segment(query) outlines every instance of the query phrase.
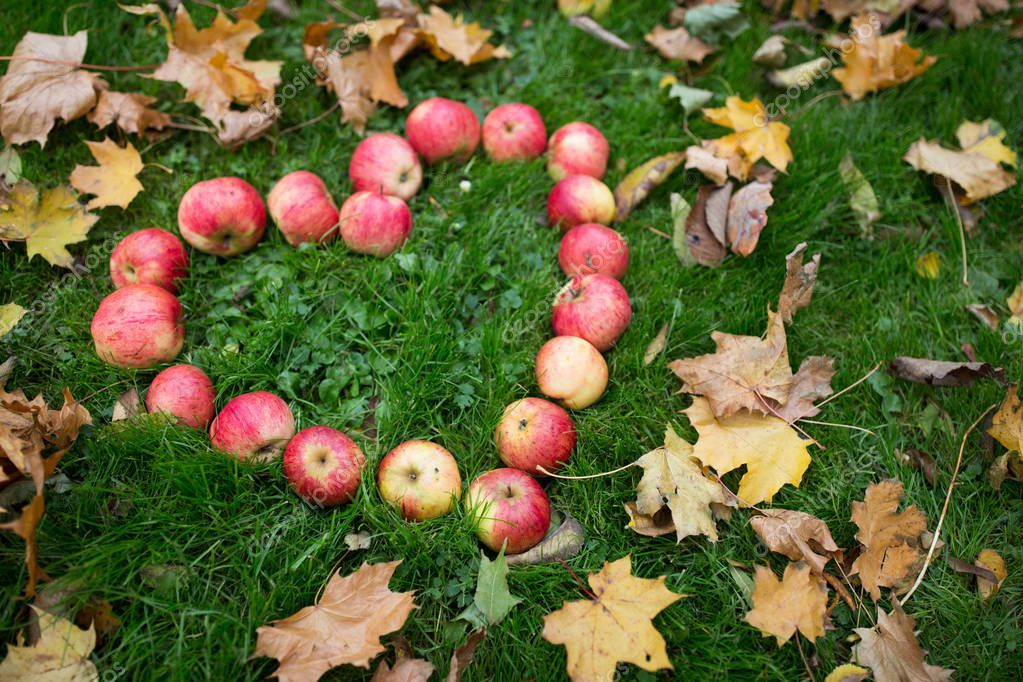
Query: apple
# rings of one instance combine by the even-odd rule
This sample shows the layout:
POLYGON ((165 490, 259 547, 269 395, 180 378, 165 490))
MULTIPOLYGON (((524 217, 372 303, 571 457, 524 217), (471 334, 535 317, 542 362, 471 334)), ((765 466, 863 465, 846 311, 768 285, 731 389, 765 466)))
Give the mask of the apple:
POLYGON ((116 245, 111 254, 109 269, 115 288, 120 288, 130 284, 151 284, 162 287, 173 294, 177 294, 179 282, 187 276, 189 261, 187 252, 180 239, 168 231, 157 228, 146 228, 127 235, 116 245))
POLYGON ((182 306, 176 297, 165 289, 151 284, 130 284, 111 293, 102 300, 92 319, 90 328, 97 355, 106 363, 123 368, 148 368, 164 362, 172 361, 179 353, 183 345, 184 333, 182 321, 182 306))
POLYGON ((611 191, 602 181, 586 175, 569 175, 557 183, 551 191, 547 200, 547 212, 550 226, 560 226, 563 231, 584 223, 610 223, 615 214, 615 201, 611 191))
POLYGON ((286 444, 295 435, 295 422, 288 404, 278 396, 265 391, 257 391, 240 395, 230 400, 215 417, 209 427, 211 445, 216 449, 235 456, 240 460, 268 461, 280 455, 286 444))
POLYGON ((609 146, 605 137, 593 126, 584 122, 571 122, 561 127, 552 134, 548 143, 547 158, 548 173, 553 180, 558 181, 570 175, 586 175, 602 180, 606 170, 609 154, 609 146))
POLYGON ((412 229, 412 215, 406 203, 399 197, 386 195, 376 192, 360 191, 350 196, 342 205, 339 215, 339 227, 341 236, 346 245, 355 252, 384 258, 400 248, 406 241, 412 229))
POLYGON ((399 445, 389 452, 380 462, 377 475, 378 486, 383 499, 396 507, 406 520, 419 521, 444 516, 454 507, 461 495, 461 479, 456 461, 449 451, 434 443, 423 440, 410 440, 399 445))
POLYGON ((422 102, 411 111, 406 121, 406 137, 413 148, 426 162, 431 165, 443 160, 450 160, 460 163, 466 162, 475 151, 480 141, 481 131, 480 125, 475 113, 463 103, 435 96, 422 102))
POLYGON ((608 381, 608 367, 602 355, 593 345, 584 339, 574 336, 557 336, 544 344, 536 356, 535 371, 540 391, 546 396, 562 402, 566 407, 576 410, 582 409, 598 401, 605 391, 608 381))
POLYGON ((465 506, 474 523, 476 536, 487 547, 497 553, 503 545, 507 554, 520 553, 529 549, 541 541, 549 530, 551 513, 549 500, 542 487, 531 477, 519 469, 509 468, 498 468, 480 475, 469 486, 465 506))
POLYGON ((236 255, 251 249, 262 238, 265 228, 265 209, 259 193, 248 182, 236 177, 221 177, 199 182, 188 189, 182 199, 178 209, 178 224, 181 235, 192 246, 202 252, 227 257, 236 255))
POLYGON ((535 476, 547 476, 537 467, 542 467, 548 472, 554 472, 563 467, 568 460, 576 444, 576 430, 568 413, 558 405, 540 398, 529 397, 515 402, 507 406, 495 431, 494 439, 502 462, 509 467, 518 469, 535 476))
POLYGON ((149 414, 166 413, 175 417, 179 423, 196 429, 205 430, 214 414, 214 403, 216 396, 212 382, 202 369, 189 364, 179 364, 164 369, 155 376, 147 390, 145 404, 149 414))
POLYGON ((600 274, 573 277, 559 292, 554 303, 552 313, 552 327, 557 336, 577 336, 588 341, 600 351, 607 351, 612 347, 628 326, 631 318, 631 308, 627 292, 617 279, 600 274))
POLYGON ((308 242, 321 243, 329 240, 335 236, 335 228, 338 222, 338 209, 325 184, 321 178, 312 172, 299 170, 287 174, 278 181, 268 194, 267 204, 271 217, 289 244, 293 246, 308 242))
POLYGON ((363 453, 353 440, 342 432, 326 426, 313 426, 299 431, 289 442, 283 453, 283 471, 292 488, 298 495, 311 504, 328 507, 342 505, 351 500, 357 492, 365 459, 363 453))
POLYGON ((543 154, 547 141, 546 129, 539 113, 533 106, 517 103, 501 104, 492 110, 485 118, 482 129, 483 146, 491 160, 498 162, 534 159, 543 154))
POLYGON ((628 247, 623 237, 616 231, 606 226, 595 223, 584 223, 571 228, 562 237, 558 252, 558 261, 564 273, 569 276, 596 274, 602 274, 620 280, 627 270, 629 259, 628 247))
POLYGON ((367 137, 357 146, 350 160, 348 171, 349 177, 356 191, 371 191, 396 196, 408 201, 417 193, 422 181, 422 169, 417 153, 406 139, 394 133, 377 133, 367 137))

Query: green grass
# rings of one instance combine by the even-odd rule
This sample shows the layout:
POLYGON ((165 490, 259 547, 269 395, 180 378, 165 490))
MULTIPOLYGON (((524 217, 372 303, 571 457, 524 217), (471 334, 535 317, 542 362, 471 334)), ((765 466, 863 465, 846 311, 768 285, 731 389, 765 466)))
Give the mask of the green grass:
MULTIPOLYGON (((85 400, 96 422, 63 461, 71 489, 51 494, 39 537, 41 561, 50 573, 110 602, 124 626, 94 657, 105 679, 257 680, 274 668, 272 660, 249 661, 257 626, 309 604, 335 565, 348 573, 364 562, 403 559, 391 587, 416 591, 418 607, 402 630, 416 652, 443 670, 468 626, 455 618, 472 597, 478 548, 463 513, 420 525, 404 524, 379 498, 370 472, 388 449, 409 438, 432 438, 453 452, 467 481, 498 463, 490 435, 505 404, 536 392, 533 355, 548 335, 549 301, 562 280, 555 258, 558 235, 537 223, 550 184, 540 162, 497 167, 479 154, 468 166, 429 169, 428 184, 410 204, 416 219, 412 239, 398 256, 381 261, 351 255, 341 246, 293 249, 273 229, 255 251, 226 261, 196 253, 184 292, 187 340, 180 360, 206 368, 218 388, 218 405, 240 392, 267 388, 289 400, 300 426, 326 423, 356 436, 370 461, 357 501, 337 511, 312 510, 289 491, 278 464, 254 468, 211 453, 204 435, 155 425, 108 426, 113 402, 129 385, 144 390, 153 373, 112 370, 95 358, 88 330, 91 314, 111 287, 105 262, 117 238, 146 226, 175 227, 176 204, 192 182, 222 174, 239 174, 265 193, 283 173, 304 167, 322 175, 339 199, 350 191, 345 168, 359 137, 332 117, 293 133, 226 152, 200 133, 180 132, 146 150, 144 159, 173 168, 174 176, 145 170, 146 191, 127 210, 107 209, 87 242, 71 248, 92 267, 83 278, 70 278, 14 245, 0 253, 1 299, 36 308, 0 345, 0 357, 19 356, 9 384, 57 399, 64 385, 85 400), (363 528, 374 535, 371 550, 347 553, 343 535, 363 528)), ((645 227, 670 231, 669 192, 693 198, 701 180, 692 172, 676 174, 621 225, 633 257, 625 281, 635 310, 632 326, 608 356, 612 384, 600 403, 575 415, 581 439, 567 474, 584 475, 619 467, 660 443, 666 422, 695 439, 681 411, 687 403, 665 363, 711 350, 710 330, 758 334, 783 281, 784 256, 802 239, 824 258, 812 307, 799 313, 788 335, 793 365, 811 353, 837 356, 836 388, 850 384, 879 362, 904 354, 956 359, 964 342, 1020 379, 1023 336, 988 332, 962 308, 973 301, 1001 305, 1023 273, 1019 186, 987 201, 980 233, 968 242, 971 288, 960 283, 957 226, 929 181, 899 159, 921 135, 951 143, 960 120, 995 117, 1017 146, 1023 132, 1023 45, 995 29, 921 33, 909 22, 911 40, 940 58, 919 80, 851 105, 834 96, 798 108, 837 83, 821 80, 794 103, 789 118, 795 162, 776 182, 769 223, 752 257, 730 257, 719 269, 681 268, 667 242, 645 227), (887 238, 860 240, 836 168, 850 151, 880 198, 887 238), (644 347, 665 322, 672 322, 668 348, 650 367, 642 365, 644 347), (913 261, 929 249, 942 253, 941 275, 933 282, 914 275, 913 261)), ((668 65, 646 49, 620 53, 566 26, 549 3, 494 2, 464 6, 465 13, 496 29, 517 55, 508 61, 466 68, 419 53, 400 66, 400 80, 413 103, 435 94, 462 99, 482 114, 493 102, 526 101, 540 108, 550 129, 576 118, 596 123, 612 143, 610 186, 642 160, 685 144, 679 107, 656 88, 668 65)), ((589 535, 572 568, 581 575, 629 553, 638 576, 666 575, 669 588, 691 595, 656 618, 679 679, 797 679, 805 676, 795 644, 778 647, 741 620, 747 606, 728 562, 768 563, 779 573, 786 560, 764 552, 742 512, 720 528, 720 542, 642 538, 627 530, 623 503, 633 498, 638 471, 607 478, 545 484, 555 506, 578 517, 589 535)), ((936 389, 891 382, 861 386, 830 404, 819 419, 873 430, 807 427, 822 444, 799 489, 786 487, 773 504, 814 513, 828 522, 840 546, 854 546, 849 504, 873 481, 897 476, 934 527, 964 428, 1002 392, 990 381, 967 389, 936 389), (934 490, 893 452, 912 445, 933 453, 941 474, 934 490)), ((938 559, 909 605, 932 663, 959 669, 958 679, 1009 679, 1023 676, 1021 499, 1017 483, 994 492, 983 477, 989 454, 974 435, 944 528, 945 554, 972 559, 985 546, 1003 553, 1010 573, 1000 596, 983 605, 971 584, 938 559)), ((565 651, 540 639, 543 615, 582 595, 565 567, 546 565, 512 569, 510 588, 525 601, 485 639, 465 679, 562 679, 565 651)), ((163 36, 110 3, 95 1, 66 8, 69 30, 90 29, 89 63, 154 64, 164 55, 163 36)), ((749 57, 769 31, 767 18, 750 4, 755 26, 714 56, 695 83, 719 95, 777 97, 749 57)), ((26 177, 44 188, 64 182, 75 163, 92 163, 82 140, 103 136, 80 120, 56 130, 43 151, 33 144, 22 150, 26 177)), ((266 19, 251 54, 285 61, 285 81, 302 70, 301 27, 329 12, 327 3, 307 1, 295 20, 266 19)), ((6 6, 0 30, 0 53, 9 54, 24 30, 60 33, 66 5, 54 2, 6 6)), ((22 545, 6 534, 0 541, 0 639, 11 642, 19 625, 22 545)), ((818 679, 850 656, 849 628, 872 623, 873 607, 854 615, 841 604, 833 614, 837 630, 807 648, 818 679)), ((667 14, 668 3, 617 0, 606 24, 633 44, 667 14)), ((177 85, 109 73, 114 88, 151 93, 176 112, 194 113, 177 85)), ((285 104, 280 129, 312 118, 332 102, 319 87, 307 87, 285 104)), ((405 112, 386 108, 371 119, 369 129, 401 131, 405 112)), ((693 132, 713 138, 724 131, 694 119, 693 132)), ((626 667, 621 679, 668 679, 626 667)), ((368 679, 368 673, 345 667, 334 679, 368 679)), ((212 13, 195 6, 200 22, 212 13)))

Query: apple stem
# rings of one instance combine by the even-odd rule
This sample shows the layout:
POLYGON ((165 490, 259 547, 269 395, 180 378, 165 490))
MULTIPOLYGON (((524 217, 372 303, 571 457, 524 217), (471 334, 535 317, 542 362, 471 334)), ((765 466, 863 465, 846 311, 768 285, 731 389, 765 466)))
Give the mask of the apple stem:
POLYGON ((599 599, 590 591, 573 570, 564 560, 559 558, 558 560, 571 575, 572 577, 579 586, 582 592, 590 599, 595 602, 599 599))

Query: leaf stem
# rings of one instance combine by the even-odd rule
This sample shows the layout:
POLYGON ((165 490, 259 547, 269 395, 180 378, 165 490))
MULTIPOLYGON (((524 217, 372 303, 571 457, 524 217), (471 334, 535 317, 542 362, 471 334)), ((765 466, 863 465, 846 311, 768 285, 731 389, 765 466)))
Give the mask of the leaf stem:
POLYGON ((41 57, 12 55, 10 56, 0 56, 0 61, 33 61, 43 63, 66 66, 70 66, 78 68, 99 71, 126 72, 154 70, 163 65, 159 64, 126 66, 117 66, 97 65, 72 61, 50 59, 41 57))
POLYGON ((572 577, 579 586, 582 592, 590 599, 595 602, 600 600, 590 591, 574 571, 563 559, 559 558, 558 560, 571 575, 572 577))

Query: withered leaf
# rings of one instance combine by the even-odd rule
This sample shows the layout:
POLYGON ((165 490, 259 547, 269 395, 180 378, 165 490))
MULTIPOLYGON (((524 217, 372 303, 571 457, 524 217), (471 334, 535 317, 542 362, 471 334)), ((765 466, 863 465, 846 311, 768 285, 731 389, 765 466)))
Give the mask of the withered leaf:
POLYGON ((509 566, 547 563, 569 559, 577 555, 582 548, 585 538, 585 530, 577 520, 565 511, 563 521, 556 526, 552 523, 549 531, 542 541, 532 548, 524 552, 506 557, 506 562, 509 566))
POLYGON ((924 451, 917 448, 910 447, 902 451, 902 459, 922 472, 928 485, 934 487, 937 475, 937 466, 931 455, 924 451))
POLYGON ((101 90, 95 108, 88 114, 88 120, 96 125, 101 129, 113 124, 127 133, 141 134, 153 130, 162 130, 172 122, 171 116, 152 108, 157 98, 141 94, 101 90))
POLYGON ((827 589, 823 581, 811 572, 810 567, 801 563, 791 563, 786 567, 782 580, 778 579, 769 567, 758 565, 756 569, 754 588, 752 595, 753 609, 746 614, 744 619, 762 632, 763 636, 775 636, 779 648, 798 632, 812 642, 817 638, 824 636, 827 605, 827 589))
POLYGON ((872 628, 854 628, 861 640, 853 648, 853 654, 856 661, 870 668, 876 682, 897 682, 907 680, 918 682, 943 682, 950 679, 953 671, 925 663, 926 652, 920 647, 915 634, 916 621, 905 614, 896 599, 890 614, 879 610, 877 624, 872 628))
POLYGON ((111 419, 112 422, 127 420, 138 415, 142 405, 137 389, 133 387, 123 392, 118 398, 113 407, 111 419))
POLYGON ((76 165, 71 174, 70 181, 73 187, 81 193, 95 195, 86 206, 87 210, 111 206, 126 208, 131 202, 144 188, 136 176, 143 170, 144 165, 138 152, 129 141, 124 148, 119 146, 108 137, 101 142, 85 141, 87 146, 99 165, 93 166, 76 165))
POLYGON ((809 262, 804 264, 803 259, 807 246, 807 242, 801 242, 786 257, 786 275, 782 290, 779 297, 778 308, 778 314, 785 323, 790 323, 796 312, 808 306, 812 299, 813 289, 817 279, 821 257, 820 253, 814 254, 809 262))
POLYGON ((992 424, 987 432, 1007 449, 1018 453, 1023 451, 1023 406, 1019 398, 1016 385, 1011 385, 1008 389, 1002 403, 992 419, 992 424))
POLYGON ((393 667, 382 659, 378 665, 370 682, 426 682, 434 672, 434 667, 432 663, 422 659, 403 657, 399 657, 393 667))
POLYGON ((1003 168, 998 162, 979 152, 950 150, 933 141, 921 138, 910 146, 903 159, 914 168, 949 180, 964 191, 965 195, 961 200, 961 204, 970 204, 1003 191, 1016 184, 1016 175, 1003 168))
MULTIPOLYGON (((650 365, 663 351, 666 346, 669 326, 666 322, 661 328, 656 336, 651 341, 648 345, 644 353, 643 363, 646 366, 650 365)), ((0 332, 1 337, 3 332, 0 332)))
POLYGON ((932 360, 924 358, 898 357, 889 363, 888 370, 894 377, 911 382, 939 386, 968 386, 978 379, 988 378, 1006 384, 1005 369, 997 368, 985 362, 968 362, 932 360))
POLYGON ((488 42, 494 31, 484 28, 477 22, 465 23, 460 15, 453 17, 438 6, 432 4, 428 14, 419 14, 419 34, 436 58, 443 61, 453 58, 467 66, 494 58, 504 59, 512 56, 510 51, 504 46, 495 46, 488 42))
POLYGON ((39 255, 53 265, 71 268, 74 259, 66 249, 67 245, 85 240, 90 229, 99 217, 89 213, 78 203, 76 193, 69 187, 61 186, 43 191, 41 196, 31 184, 23 180, 9 192, 6 210, 0 210, 0 243, 11 241, 25 241, 28 258, 39 255))
POLYGON ((0 678, 13 682, 89 682, 100 679, 96 666, 90 659, 96 644, 96 635, 93 627, 83 630, 67 619, 52 615, 31 604, 32 611, 38 616, 40 637, 34 645, 27 647, 24 635, 19 633, 16 644, 8 644, 7 656, 0 664, 0 678))
POLYGON ((685 168, 697 170, 717 185, 724 185, 727 181, 729 169, 727 160, 714 155, 712 151, 703 145, 692 145, 686 149, 686 157, 685 168))
POLYGON ((741 188, 732 195, 729 203, 727 229, 728 243, 733 253, 742 256, 749 256, 755 249, 761 233, 768 221, 766 209, 774 203, 771 191, 773 187, 772 183, 764 183, 753 181, 741 188))
POLYGON ((832 74, 840 83, 843 89, 854 100, 861 100, 866 94, 907 82, 928 70, 935 62, 937 58, 933 56, 922 56, 922 51, 911 47, 903 42, 906 33, 903 29, 883 36, 880 28, 876 23, 876 15, 867 14, 852 19, 850 32, 851 48, 840 52, 845 66, 833 70, 832 74))
POLYGON ((734 95, 727 98, 725 107, 703 109, 705 119, 715 124, 733 129, 734 133, 709 142, 716 156, 735 161, 730 166, 730 173, 739 180, 745 180, 754 164, 762 158, 783 173, 793 157, 788 142, 790 127, 780 122, 770 120, 764 105, 757 97, 747 102, 734 95))
MULTIPOLYGON (((697 263, 714 268, 722 262, 726 254, 726 248, 722 242, 716 238, 708 224, 708 218, 707 209, 710 198, 722 189, 709 185, 705 185, 700 188, 693 206, 687 217, 685 225, 686 241, 689 249, 697 263)), ((727 185, 728 190, 730 193, 730 185, 727 185)))
POLYGON ((646 42, 656 49, 663 58, 671 60, 680 60, 690 62, 700 62, 716 48, 693 36, 683 27, 679 27, 668 29, 659 24, 645 36, 646 42))
POLYGON ((990 549, 982 549, 979 554, 975 565, 991 573, 991 578, 977 574, 977 583, 978 591, 982 599, 986 601, 995 595, 1008 575, 1004 560, 1000 554, 990 549))
POLYGON ((997 331, 1000 321, 998 313, 988 305, 984 304, 975 303, 965 305, 965 309, 973 315, 978 320, 992 331, 997 331))
POLYGON ((798 511, 774 508, 765 510, 750 519, 751 526, 769 550, 782 554, 794 561, 802 560, 817 574, 822 574, 826 563, 841 550, 835 543, 826 522, 812 515, 798 511))
POLYGON ((899 513, 898 508, 904 495, 902 483, 894 478, 871 485, 867 488, 864 501, 852 503, 852 520, 859 529, 855 536, 864 548, 853 564, 850 574, 859 576, 861 583, 875 601, 881 597, 881 587, 893 588, 898 594, 908 588, 908 577, 923 555, 920 537, 926 530, 926 517, 917 507, 910 506, 899 513))
POLYGON ((624 221, 634 208, 648 196, 651 191, 667 179, 687 156, 684 152, 672 152, 650 159, 628 173, 616 187, 613 193, 616 209, 615 222, 624 221))
POLYGON ((457 647, 454 651, 451 657, 448 674, 445 678, 446 682, 459 682, 463 674, 472 661, 476 650, 478 646, 486 636, 486 629, 482 628, 471 633, 467 640, 457 647))

